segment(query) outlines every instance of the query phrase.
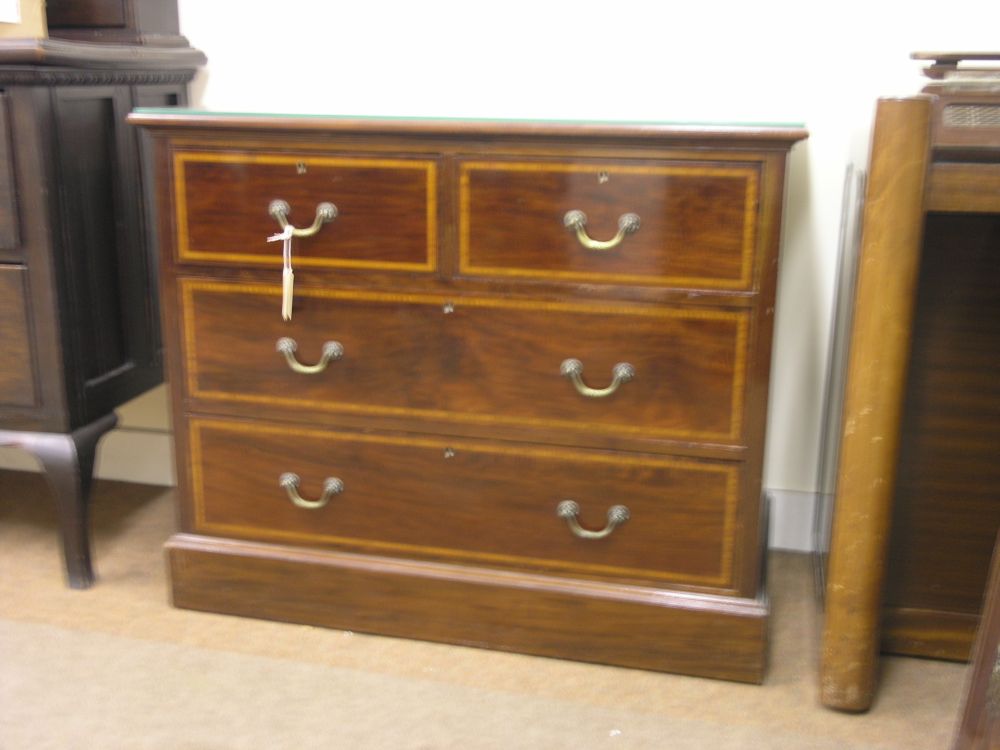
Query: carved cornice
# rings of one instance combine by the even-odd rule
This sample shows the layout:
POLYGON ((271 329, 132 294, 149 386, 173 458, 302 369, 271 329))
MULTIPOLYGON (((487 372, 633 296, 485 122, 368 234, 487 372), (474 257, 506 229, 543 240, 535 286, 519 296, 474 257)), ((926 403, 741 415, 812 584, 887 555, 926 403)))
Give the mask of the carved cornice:
POLYGON ((195 74, 196 70, 112 70, 33 67, 0 67, 0 84, 27 85, 81 85, 164 84, 180 84, 189 82, 195 74))
POLYGON ((206 62, 204 53, 189 47, 150 47, 134 45, 88 43, 54 39, 0 39, 0 84, 85 86, 90 85, 153 84, 181 84, 189 82, 198 68, 206 62))

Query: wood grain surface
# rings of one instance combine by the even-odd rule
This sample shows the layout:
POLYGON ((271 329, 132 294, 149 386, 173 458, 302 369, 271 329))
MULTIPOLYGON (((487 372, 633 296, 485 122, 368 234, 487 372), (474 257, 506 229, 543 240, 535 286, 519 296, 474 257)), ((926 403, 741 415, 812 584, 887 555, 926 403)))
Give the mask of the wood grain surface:
POLYGON ((174 601, 178 606, 748 681, 763 677, 767 604, 762 595, 760 482, 786 151, 806 133, 794 128, 713 128, 204 116, 143 113, 131 118, 151 131, 158 171, 164 317, 174 409, 183 534, 170 543, 174 601), (245 250, 274 230, 259 212, 274 197, 290 201, 296 226, 308 223, 315 203, 328 199, 344 210, 313 238, 294 241, 296 280, 291 321, 281 319, 277 251, 245 250), (562 223, 571 208, 587 211, 598 240, 627 211, 641 212, 646 232, 629 235, 618 250, 640 252, 597 259, 567 252, 577 240, 562 223), (579 502, 583 527, 601 529, 609 505, 627 504, 633 517, 604 540, 578 540, 554 511, 562 498, 579 502), (346 489, 318 511, 297 508, 277 483, 284 471, 299 473, 301 494, 315 500, 327 476, 342 478, 346 489), (586 398, 560 370, 568 358, 581 360, 586 385, 603 389, 621 361, 635 367, 635 377, 606 398, 586 398), (316 375, 295 374, 275 347, 281 337, 294 338, 299 362, 313 364, 327 341, 340 341, 345 353, 316 375), (549 165, 537 173, 488 167, 462 173, 469 165, 549 165), (246 223, 230 232, 224 221, 233 213, 246 223))
POLYGON ((1000 721, 998 721, 996 699, 998 684, 997 664, 1000 645, 1000 534, 993 550, 985 591, 982 615, 982 624, 976 635, 962 713, 956 738, 952 750, 989 750, 1000 746, 1000 721))
POLYGON ((190 421, 196 530, 212 535, 229 535, 378 553, 561 572, 565 574, 659 582, 668 581, 726 588, 731 581, 733 534, 740 479, 740 464, 687 461, 647 455, 622 456, 600 451, 584 451, 438 437, 348 433, 195 418, 190 421), (619 503, 628 507, 631 518, 603 539, 578 539, 555 512, 559 502, 572 499, 580 505, 580 523, 593 530, 604 528, 608 508, 619 503), (301 476, 300 493, 310 501, 319 497, 324 479, 334 476, 344 482, 344 490, 319 509, 296 508, 277 481, 285 471, 301 476))
POLYGON ((929 156, 930 108, 929 99, 881 99, 877 107, 866 196, 844 404, 834 520, 830 544, 821 665, 820 697, 824 705, 843 710, 866 711, 874 696, 880 638, 879 625, 892 511, 902 409, 922 236, 924 185, 929 156))
POLYGON ((26 312, 25 288, 26 273, 23 268, 7 266, 0 268, 0 351, 4 352, 0 360, 0 403, 29 407, 34 406, 37 399, 31 339, 26 312))
POLYGON ((17 194, 12 155, 12 136, 9 119, 8 106, 8 96, 0 93, 0 260, 13 261, 21 259, 20 230, 17 206, 17 194))
POLYGON ((282 267, 282 242, 267 242, 268 237, 280 231, 280 225, 267 211, 272 201, 279 198, 290 204, 289 222, 302 229, 313 225, 318 204, 329 201, 337 207, 337 216, 311 237, 294 239, 294 266, 362 265, 367 267, 430 270, 436 262, 436 167, 433 161, 347 156, 334 154, 228 151, 223 153, 181 152, 175 156, 178 221, 178 253, 180 261, 217 261, 282 267))
MULTIPOLYGON (((980 611, 996 533, 1000 526, 1000 501, 995 490, 1000 483, 1000 274, 1000 216, 985 214, 928 214, 926 223, 903 415, 885 604, 891 610, 922 609, 928 627, 930 612, 939 611, 938 625, 926 628, 922 650, 911 632, 907 652, 968 659, 974 630, 953 628, 954 616, 976 617, 980 611), (950 648, 942 648, 941 640, 950 642, 950 648)), ((886 635, 894 641, 900 640, 890 628, 886 635)))
POLYGON ((750 288, 759 179, 759 164, 631 161, 497 161, 460 163, 460 199, 461 272, 470 274, 575 279, 580 280, 733 289, 750 288), (639 215, 641 227, 614 249, 599 251, 583 248, 574 232, 564 227, 563 218, 568 210, 582 210, 588 218, 586 230, 591 239, 607 240, 617 235, 619 218, 629 212, 639 215))
POLYGON ((285 548, 186 535, 174 536, 167 545, 175 606, 563 658, 758 683, 763 679, 767 608, 759 601, 661 592, 524 574, 510 574, 479 568, 393 560, 371 556, 289 550, 285 548))
POLYGON ((185 354, 188 395, 203 401, 218 399, 241 401, 251 409, 259 400, 277 398, 298 409, 428 417, 441 416, 462 421, 498 422, 628 434, 643 433, 708 442, 737 443, 741 439, 748 313, 597 304, 516 301, 493 297, 446 297, 298 287, 292 322, 281 321, 279 289, 275 286, 207 285, 185 281, 185 354), (635 378, 604 399, 583 397, 560 371, 562 361, 574 357, 584 364, 583 380, 596 389, 609 385, 615 364, 625 362, 635 366, 635 378), (344 356, 318 375, 295 374, 275 348, 280 337, 292 337, 298 345, 297 355, 306 365, 318 361, 324 342, 334 340, 344 345, 344 356))

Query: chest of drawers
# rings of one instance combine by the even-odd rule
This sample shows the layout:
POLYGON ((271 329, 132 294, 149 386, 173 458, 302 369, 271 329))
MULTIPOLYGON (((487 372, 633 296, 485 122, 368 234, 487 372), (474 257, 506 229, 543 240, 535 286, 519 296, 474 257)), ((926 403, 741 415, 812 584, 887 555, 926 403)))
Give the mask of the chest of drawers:
POLYGON ((130 118, 149 132, 158 174, 164 328, 174 408, 182 529, 168 544, 173 600, 176 606, 638 667, 758 682, 763 676, 768 606, 762 587, 761 470, 785 160, 790 146, 806 134, 797 128, 732 128, 228 116, 144 111, 130 118), (283 293, 283 243, 266 241, 287 223, 301 230, 290 242, 294 284, 283 293))

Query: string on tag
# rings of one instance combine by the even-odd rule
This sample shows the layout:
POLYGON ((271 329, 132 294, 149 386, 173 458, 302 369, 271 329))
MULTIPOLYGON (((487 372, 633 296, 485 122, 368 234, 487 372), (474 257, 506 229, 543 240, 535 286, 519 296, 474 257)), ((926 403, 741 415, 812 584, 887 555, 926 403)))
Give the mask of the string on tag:
POLYGON ((283 245, 282 251, 283 259, 282 286, 282 299, 281 312, 283 320, 290 321, 292 316, 294 276, 292 266, 292 240, 294 229, 293 225, 287 224, 281 233, 272 235, 267 238, 267 242, 282 241, 283 245))

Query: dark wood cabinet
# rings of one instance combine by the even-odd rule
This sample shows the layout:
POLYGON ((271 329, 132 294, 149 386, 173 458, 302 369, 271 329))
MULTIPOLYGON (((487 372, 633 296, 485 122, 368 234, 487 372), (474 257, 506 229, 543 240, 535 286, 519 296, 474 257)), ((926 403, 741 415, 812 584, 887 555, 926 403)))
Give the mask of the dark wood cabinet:
POLYGON ((21 40, 0 44, 0 347, 4 352, 0 374, 0 444, 23 446, 38 457, 53 485, 59 506, 69 585, 84 588, 93 581, 87 538, 86 499, 97 439, 115 424, 114 408, 163 380, 152 228, 143 193, 144 159, 136 132, 124 120, 134 106, 186 104, 186 85, 205 58, 195 49, 174 49, 147 54, 142 48, 102 50, 99 46, 40 40, 21 40))
POLYGON ((188 41, 180 34, 176 0, 46 0, 45 9, 49 37, 93 43, 187 47, 188 41))

